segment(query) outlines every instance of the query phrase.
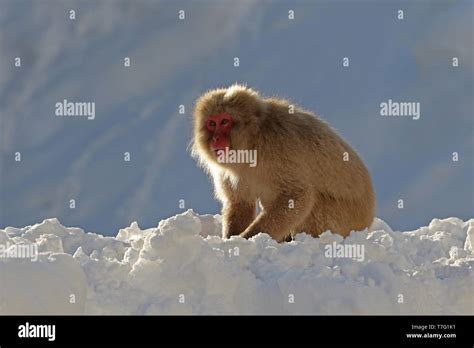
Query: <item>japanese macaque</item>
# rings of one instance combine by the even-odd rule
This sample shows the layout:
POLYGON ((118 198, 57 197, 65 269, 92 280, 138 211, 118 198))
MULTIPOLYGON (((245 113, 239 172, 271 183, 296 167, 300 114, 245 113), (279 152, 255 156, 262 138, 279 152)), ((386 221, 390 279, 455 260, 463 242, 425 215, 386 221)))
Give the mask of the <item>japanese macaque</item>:
POLYGON ((266 233, 279 242, 291 239, 295 234, 303 231, 316 237, 327 230, 346 236, 351 232, 366 229, 374 219, 375 199, 370 176, 366 167, 354 150, 327 124, 313 114, 298 107, 283 99, 261 97, 256 91, 241 85, 234 85, 228 88, 211 90, 197 100, 193 114, 194 128, 194 137, 192 141, 192 154, 212 177, 216 196, 223 204, 223 238, 229 238, 234 235, 249 238, 261 232, 266 233), (257 216, 257 201, 261 208, 257 216))

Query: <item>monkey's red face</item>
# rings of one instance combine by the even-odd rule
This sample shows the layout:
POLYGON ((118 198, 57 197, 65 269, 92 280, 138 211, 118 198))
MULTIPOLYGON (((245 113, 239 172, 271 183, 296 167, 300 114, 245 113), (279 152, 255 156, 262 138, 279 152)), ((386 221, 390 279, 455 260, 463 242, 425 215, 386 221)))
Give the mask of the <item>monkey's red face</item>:
POLYGON ((210 143, 211 149, 216 153, 220 150, 225 150, 226 148, 230 148, 230 134, 233 124, 233 118, 230 114, 226 113, 215 115, 210 115, 206 120, 206 127, 209 132, 211 136, 210 143))

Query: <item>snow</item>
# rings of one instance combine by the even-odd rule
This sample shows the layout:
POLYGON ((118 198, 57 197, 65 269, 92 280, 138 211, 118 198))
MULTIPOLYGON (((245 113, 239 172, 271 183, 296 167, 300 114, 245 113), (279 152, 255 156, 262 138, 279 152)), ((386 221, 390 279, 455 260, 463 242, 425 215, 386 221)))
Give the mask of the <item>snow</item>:
POLYGON ((157 228, 141 230, 136 222, 118 232, 117 237, 108 237, 61 225, 57 219, 48 219, 39 224, 22 228, 8 227, 0 232, 0 245, 11 253, 0 258, 0 314, 328 314, 473 314, 474 219, 463 221, 457 218, 435 219, 427 226, 409 232, 395 232, 382 220, 376 219, 368 230, 352 233, 346 239, 326 231, 319 239, 300 233, 293 242, 278 244, 265 234, 259 234, 249 241, 237 236, 225 241, 220 238, 220 215, 199 215, 190 210, 160 222, 157 228), (38 252, 34 257, 12 257, 14 249, 25 245, 38 252), (343 249, 364 251, 359 255, 336 254, 343 249))

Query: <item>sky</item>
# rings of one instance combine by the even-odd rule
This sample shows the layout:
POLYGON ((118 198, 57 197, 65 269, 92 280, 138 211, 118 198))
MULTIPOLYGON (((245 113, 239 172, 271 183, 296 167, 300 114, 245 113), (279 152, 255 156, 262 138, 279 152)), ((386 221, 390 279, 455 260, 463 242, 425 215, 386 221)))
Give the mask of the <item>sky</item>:
POLYGON ((467 219, 474 217, 474 108, 473 1, 339 1, 217 1, 123 1, 119 0, 83 1, 46 1, 0 0, 0 227, 30 225, 55 216, 65 225, 110 235, 136 220, 142 228, 156 227, 160 220, 190 208, 199 213, 219 213, 220 205, 214 198, 210 180, 198 167, 190 155, 188 146, 192 135, 191 117, 194 100, 209 89, 242 82, 268 96, 282 96, 317 114, 331 124, 361 156, 371 173, 377 197, 377 216, 385 220, 395 230, 413 229, 429 223, 433 218, 456 217, 467 219), (408 117, 382 117, 379 104, 389 100, 403 102, 420 102, 421 115, 418 121, 408 117), (55 116, 55 103, 65 100, 76 102, 95 102, 95 119, 55 116), (130 67, 124 67, 124 57, 130 57, 130 67), (349 67, 343 67, 343 57, 349 57, 349 67), (15 67, 15 57, 21 58, 21 67, 15 67), (124 161, 124 152, 130 152, 130 162, 124 161), (180 9, 185 11, 184 21, 178 18, 180 9), (185 114, 178 113, 179 105, 185 105, 185 114), (239 57, 240 66, 234 67, 234 57, 239 57), (453 57, 458 58, 459 65, 453 68, 453 57), (70 10, 75 10, 76 19, 70 19, 70 10), (398 10, 403 10, 404 19, 398 19, 398 10), (458 161, 452 161, 453 152, 458 152, 458 161), (290 10, 294 11, 294 20, 287 18, 290 10), (70 199, 75 199, 75 209, 70 208, 70 199), (403 209, 398 208, 398 199, 403 199, 403 209), (21 153, 21 161, 15 161, 16 152, 21 153))

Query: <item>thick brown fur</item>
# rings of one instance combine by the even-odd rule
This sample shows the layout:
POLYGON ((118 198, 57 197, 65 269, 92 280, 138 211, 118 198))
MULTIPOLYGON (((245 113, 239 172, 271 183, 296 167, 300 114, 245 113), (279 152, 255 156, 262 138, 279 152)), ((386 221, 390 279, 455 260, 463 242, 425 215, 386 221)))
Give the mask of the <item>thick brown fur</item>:
POLYGON ((255 91, 244 86, 234 85, 228 88, 211 90, 197 100, 194 111, 194 137, 192 143, 192 153, 213 178, 216 197, 223 203, 223 237, 228 238, 234 234, 249 238, 261 232, 266 233, 279 242, 299 232, 304 232, 317 236, 327 230, 346 236, 353 230, 362 230, 369 226, 374 218, 375 198, 368 170, 354 150, 324 122, 309 112, 295 106, 294 113, 289 113, 291 102, 277 98, 263 98, 255 91), (219 163, 210 147, 211 135, 205 126, 205 119, 211 114, 230 113, 236 122, 230 134, 231 150, 257 150, 257 165, 252 167, 245 163, 219 163), (256 210, 257 199, 262 210, 257 217, 256 210))

